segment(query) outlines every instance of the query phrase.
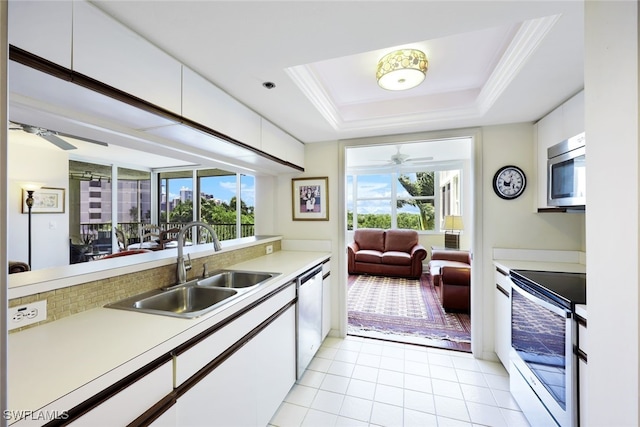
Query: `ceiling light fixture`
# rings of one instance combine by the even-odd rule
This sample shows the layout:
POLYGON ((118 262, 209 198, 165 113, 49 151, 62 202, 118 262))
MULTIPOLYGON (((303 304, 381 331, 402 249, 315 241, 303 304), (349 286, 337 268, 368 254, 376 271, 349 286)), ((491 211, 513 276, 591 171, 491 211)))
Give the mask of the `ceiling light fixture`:
POLYGON ((417 86, 424 80, 428 66, 428 61, 426 55, 422 51, 413 49, 404 49, 395 51, 384 56, 378 63, 376 76, 379 86, 388 90, 406 90, 417 86))

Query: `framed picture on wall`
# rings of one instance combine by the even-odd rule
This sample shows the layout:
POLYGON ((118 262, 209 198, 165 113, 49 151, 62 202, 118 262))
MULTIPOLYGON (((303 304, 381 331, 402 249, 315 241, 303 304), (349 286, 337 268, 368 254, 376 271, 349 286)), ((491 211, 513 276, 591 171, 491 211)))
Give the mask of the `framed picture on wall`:
MULTIPOLYGON (((65 213, 65 190, 62 188, 58 188, 42 187, 34 191, 33 194, 34 203, 31 212, 34 213, 65 213)), ((28 208, 26 202, 28 196, 27 189, 22 189, 22 213, 28 213, 28 208)))
POLYGON ((293 220, 329 220, 329 206, 328 183, 328 177, 315 177, 313 178, 296 178, 292 179, 292 194, 293 220))

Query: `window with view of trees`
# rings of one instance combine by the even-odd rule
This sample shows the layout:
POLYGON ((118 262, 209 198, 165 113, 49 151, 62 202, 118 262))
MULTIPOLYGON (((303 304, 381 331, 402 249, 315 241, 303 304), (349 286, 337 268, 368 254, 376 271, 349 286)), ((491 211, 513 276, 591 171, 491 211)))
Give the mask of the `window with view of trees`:
POLYGON ((220 240, 227 240, 254 235, 254 201, 255 181, 254 177, 216 169, 206 169, 195 171, 195 187, 194 185, 194 171, 164 172, 160 174, 161 189, 160 204, 160 222, 170 228, 197 219, 210 224, 214 227, 220 240), (194 194, 199 194, 199 198, 194 198, 194 194), (194 216, 194 203, 197 214, 194 216), (240 205, 236 202, 240 199, 240 205))
POLYGON ((411 172, 369 173, 347 174, 347 226, 350 231, 359 228, 387 228, 410 229, 427 232, 440 230, 443 210, 437 209, 446 203, 448 212, 453 205, 460 208, 459 189, 445 193, 440 190, 441 184, 456 185, 459 181, 460 170, 436 171, 429 170, 411 172), (455 193, 455 201, 450 200, 455 193))
POLYGON ((220 240, 227 240, 255 235, 254 222, 255 177, 216 169, 175 171, 158 173, 71 160, 69 164, 69 220, 71 245, 81 247, 85 251, 90 249, 108 252, 112 250, 114 237, 113 226, 117 224, 128 244, 140 243, 143 224, 158 224, 163 229, 179 228, 184 224, 196 219, 212 224, 220 240), (157 187, 153 181, 157 177, 157 187), (152 194, 157 189, 158 195, 152 194), (201 195, 194 199, 194 194, 201 195))
POLYGON ((160 173, 160 193, 159 222, 163 224, 187 223, 193 220, 193 170, 166 172, 160 173))

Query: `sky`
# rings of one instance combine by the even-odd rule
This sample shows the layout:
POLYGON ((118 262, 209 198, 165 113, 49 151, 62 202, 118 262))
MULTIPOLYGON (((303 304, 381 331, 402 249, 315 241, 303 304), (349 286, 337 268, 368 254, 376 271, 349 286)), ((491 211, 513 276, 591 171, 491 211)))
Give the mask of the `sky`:
MULTIPOLYGON (((236 196, 236 176, 229 176, 210 178, 201 178, 201 184, 202 186, 201 191, 206 194, 213 195, 214 199, 219 199, 224 202, 229 203, 232 197, 236 196)), ((255 177, 242 175, 242 197, 245 203, 249 206, 255 206, 255 177)), ((175 179, 170 180, 169 196, 168 200, 173 200, 181 195, 179 193, 182 187, 193 191, 193 180, 189 178, 175 179)))
MULTIPOLYGON (((383 174, 379 175, 358 175, 358 199, 379 198, 386 198, 386 200, 369 200, 360 202, 358 209, 358 214, 390 214, 391 210, 391 206, 390 199, 392 195, 392 182, 396 184, 397 197, 409 196, 408 192, 396 181, 393 181, 390 174, 383 174)), ((348 190, 347 193, 347 202, 349 211, 353 209, 353 192, 348 190)), ((405 204, 402 210, 404 212, 418 213, 419 209, 405 204)), ((347 185, 351 187, 353 182, 350 175, 347 179, 347 185)))

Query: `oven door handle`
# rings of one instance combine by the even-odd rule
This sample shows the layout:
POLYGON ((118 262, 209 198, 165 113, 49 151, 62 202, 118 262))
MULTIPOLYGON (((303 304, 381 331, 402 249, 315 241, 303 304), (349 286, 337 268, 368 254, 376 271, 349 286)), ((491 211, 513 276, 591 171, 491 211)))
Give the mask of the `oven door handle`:
POLYGON ((544 300, 528 292, 524 289, 518 285, 516 281, 512 280, 513 285, 512 290, 516 291, 525 298, 536 304, 537 304, 553 312, 566 318, 571 318, 571 311, 557 305, 544 300))

